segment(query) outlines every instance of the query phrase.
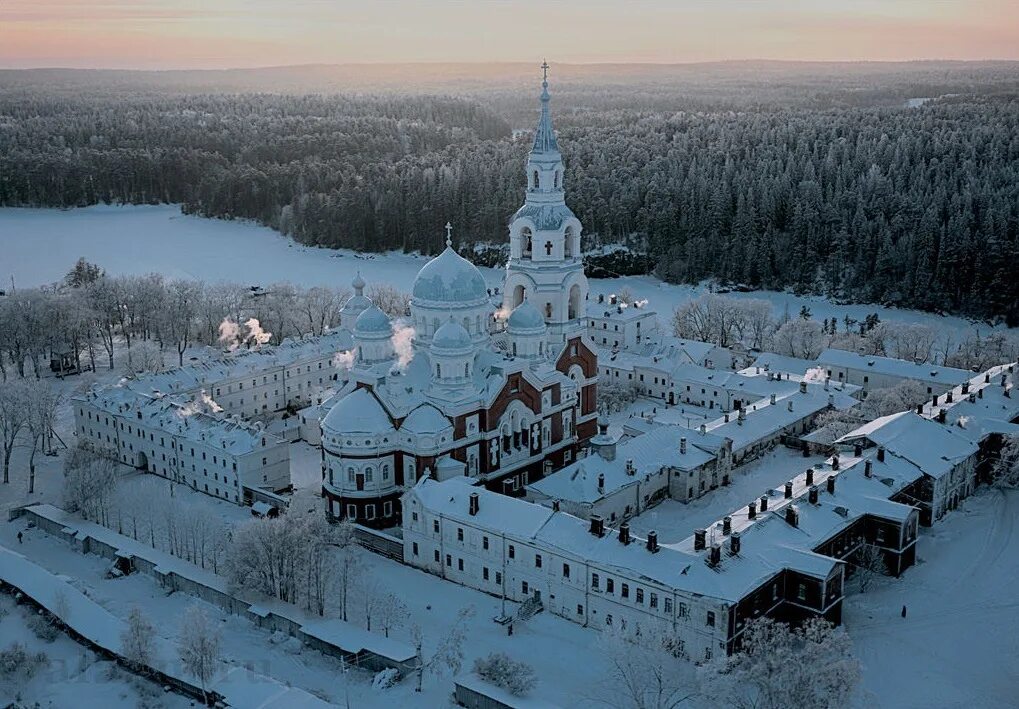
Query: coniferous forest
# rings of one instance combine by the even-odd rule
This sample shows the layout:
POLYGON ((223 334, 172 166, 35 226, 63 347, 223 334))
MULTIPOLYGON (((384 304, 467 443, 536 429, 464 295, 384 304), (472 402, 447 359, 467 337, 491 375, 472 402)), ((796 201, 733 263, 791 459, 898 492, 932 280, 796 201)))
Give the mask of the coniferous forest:
MULTIPOLYGON (((568 201, 585 226, 590 245, 623 243, 649 252, 656 274, 671 282, 711 279, 757 288, 790 288, 853 301, 879 302, 1019 323, 1019 65, 915 64, 876 69, 868 65, 764 66, 756 74, 745 65, 638 71, 601 76, 577 70, 552 83, 554 116, 567 166, 568 201)), ((507 220, 523 200, 523 161, 536 112, 537 80, 517 70, 474 82, 370 80, 331 83, 321 78, 265 75, 263 92, 252 73, 230 76, 69 71, 63 82, 25 72, 0 72, 0 205, 72 207, 105 202, 179 202, 186 211, 212 217, 252 219, 279 229, 304 243, 372 251, 399 249, 433 252, 442 244, 444 222, 453 221, 459 244, 505 241, 507 220)))

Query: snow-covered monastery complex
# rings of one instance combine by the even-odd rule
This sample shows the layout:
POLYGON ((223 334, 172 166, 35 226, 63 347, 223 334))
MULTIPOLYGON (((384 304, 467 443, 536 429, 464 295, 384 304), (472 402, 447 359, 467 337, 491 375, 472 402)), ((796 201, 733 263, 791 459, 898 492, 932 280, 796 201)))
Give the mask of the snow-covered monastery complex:
MULTIPOLYGON (((403 528, 405 562, 455 582, 515 601, 536 600, 556 614, 589 627, 656 627, 668 634, 686 656, 698 662, 735 649, 747 622, 762 615, 787 620, 818 616, 839 623, 846 579, 863 550, 875 550, 885 572, 897 576, 916 562, 915 545, 921 524, 932 525, 974 489, 986 444, 1019 419, 1019 407, 1013 407, 1015 365, 1006 365, 966 383, 962 402, 954 394, 949 404, 964 405, 972 418, 949 420, 942 407, 931 415, 909 411, 879 419, 841 438, 837 454, 791 477, 782 487, 764 490, 762 495, 677 544, 660 544, 654 531, 638 540, 625 521, 610 530, 601 514, 582 520, 556 500, 549 507, 498 495, 452 480, 423 479, 405 496, 403 528)), ((614 459, 609 455, 600 462, 607 470, 614 459)), ((710 464, 710 451, 700 458, 710 464)))
POLYGON ((320 336, 285 341, 279 346, 230 353, 214 359, 159 373, 144 374, 108 387, 95 388, 72 398, 76 434, 82 442, 122 462, 238 504, 245 501, 245 490, 259 488, 274 492, 290 488, 289 444, 256 419, 307 403, 319 391, 335 385, 336 371, 332 361, 338 352, 348 351, 352 345, 349 333, 339 330, 320 336))
POLYGON ((575 460, 579 448, 595 433, 597 357, 586 337, 585 313, 588 289, 580 252, 581 224, 565 203, 564 166, 552 126, 547 81, 543 83, 539 124, 525 167, 525 203, 510 220, 510 255, 499 313, 479 269, 455 252, 447 224, 447 248, 419 271, 412 288, 409 323, 394 322, 369 301, 354 303, 358 312, 352 328, 356 355, 350 359, 347 380, 322 421, 323 491, 331 519, 351 519, 368 526, 387 527, 400 524, 400 496, 424 474, 436 479, 465 478, 505 494, 522 494, 525 485, 575 460))

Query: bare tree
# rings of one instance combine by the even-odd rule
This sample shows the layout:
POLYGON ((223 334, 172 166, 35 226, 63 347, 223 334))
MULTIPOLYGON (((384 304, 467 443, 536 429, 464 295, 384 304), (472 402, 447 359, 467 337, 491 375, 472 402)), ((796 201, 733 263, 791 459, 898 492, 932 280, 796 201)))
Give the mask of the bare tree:
POLYGON ((431 655, 425 660, 423 653, 424 636, 421 628, 415 624, 411 629, 411 635, 414 641, 419 662, 416 691, 421 693, 424 673, 428 672, 439 675, 447 671, 454 675, 461 671, 463 660, 463 648, 466 637, 468 623, 474 615, 474 609, 471 605, 460 610, 455 621, 446 634, 440 639, 431 655))
POLYGON ((109 526, 111 512, 118 482, 116 462, 79 443, 65 458, 63 494, 65 509, 72 512, 78 512, 85 519, 109 526))
POLYGON ((178 364, 183 367, 183 355, 192 341, 196 314, 198 305, 201 295, 201 285, 195 282, 181 280, 172 282, 169 286, 166 304, 162 312, 161 336, 168 342, 174 345, 178 354, 178 364))
POLYGON ((401 625, 409 616, 407 609, 398 596, 392 593, 384 592, 379 599, 375 612, 379 625, 382 629, 386 637, 388 638, 392 629, 401 625))
POLYGON ((593 703, 630 709, 674 709, 684 704, 693 696, 696 682, 688 665, 671 652, 665 635, 646 629, 641 632, 630 632, 620 629, 608 628, 601 633, 598 640, 599 655, 608 659, 608 670, 594 684, 589 698, 593 703))
POLYGON ((18 436, 27 424, 25 412, 29 395, 29 387, 26 381, 20 380, 13 380, 0 387, 0 444, 3 456, 3 484, 9 483, 10 462, 18 436))
POLYGON ((178 656, 182 663, 184 670, 199 681, 206 705, 208 701, 207 684, 214 676, 220 660, 220 637, 219 630, 211 624, 205 612, 195 604, 185 610, 180 623, 177 642, 178 656))
POLYGON ((775 333, 773 337, 773 351, 778 354, 788 356, 811 360, 816 359, 826 344, 820 324, 812 320, 806 320, 797 318, 784 323, 775 333))
POLYGON ((861 547, 852 560, 856 585, 860 593, 865 593, 871 586, 876 578, 887 573, 887 567, 883 556, 877 547, 866 543, 861 547))
POLYGON ((385 284, 372 284, 368 289, 366 295, 384 312, 392 318, 397 318, 406 316, 409 310, 410 296, 406 293, 392 286, 385 284))
POLYGON ((30 440, 29 471, 29 493, 34 493, 36 470, 36 455, 41 450, 48 450, 50 446, 56 412, 61 397, 57 390, 44 380, 36 380, 30 384, 24 413, 30 440))
POLYGON ((152 667, 155 660, 155 631, 154 627, 145 615, 135 606, 129 612, 125 627, 121 635, 121 655, 137 669, 152 667))

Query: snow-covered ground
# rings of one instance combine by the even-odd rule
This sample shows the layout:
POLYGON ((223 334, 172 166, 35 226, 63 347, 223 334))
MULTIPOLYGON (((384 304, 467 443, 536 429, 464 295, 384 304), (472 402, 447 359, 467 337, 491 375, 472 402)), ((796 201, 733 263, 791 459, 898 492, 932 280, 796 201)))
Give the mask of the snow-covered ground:
MULTIPOLYGON (((286 281, 305 286, 322 285, 346 287, 359 269, 369 282, 387 283, 406 290, 427 258, 394 252, 381 255, 359 255, 349 252, 302 246, 269 228, 245 221, 228 221, 183 215, 175 205, 151 206, 97 206, 72 210, 1 208, 0 217, 0 282, 5 288, 13 275, 16 283, 25 287, 46 284, 61 279, 79 257, 84 257, 114 274, 162 273, 168 277, 261 284, 286 281)), ((786 311, 795 316, 803 305, 809 307, 815 319, 850 316, 859 320, 875 311, 885 321, 922 322, 941 329, 970 331, 975 325, 965 319, 871 305, 836 305, 823 298, 764 291, 753 293, 732 293, 732 297, 761 298, 771 302, 777 316, 786 311)), ((592 279, 591 298, 628 289, 639 299, 648 299, 666 323, 676 305, 704 291, 704 286, 670 285, 648 275, 606 280, 592 279)), ((499 269, 480 269, 493 287, 501 286, 503 274, 499 269)), ((436 245, 440 246, 445 234, 436 234, 436 245)))
POLYGON ((880 708, 1001 709, 1019 707, 1019 592, 1015 589, 1019 575, 1019 492, 982 488, 935 528, 922 531, 918 543, 918 563, 897 579, 880 578, 866 594, 849 596, 845 605, 844 620, 863 666, 863 700, 867 706, 880 708), (907 618, 901 618, 901 606, 907 606, 907 618))

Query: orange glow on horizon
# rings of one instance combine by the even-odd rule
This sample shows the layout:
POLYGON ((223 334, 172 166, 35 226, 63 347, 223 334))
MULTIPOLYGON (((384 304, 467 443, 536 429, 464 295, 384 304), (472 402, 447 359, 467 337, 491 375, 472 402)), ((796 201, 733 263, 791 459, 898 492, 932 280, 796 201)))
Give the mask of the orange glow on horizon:
POLYGON ((523 0, 515 2, 380 0, 373 2, 306 0, 279 2, 267 0, 167 0, 158 3, 151 0, 9 0, 0 6, 0 68, 49 66, 140 69, 245 67, 313 63, 444 61, 455 62, 533 61, 534 56, 554 56, 560 62, 687 62, 738 59, 820 60, 1019 59, 1019 4, 1013 0, 811 0, 714 0, 634 0, 626 3, 601 0, 523 0))

